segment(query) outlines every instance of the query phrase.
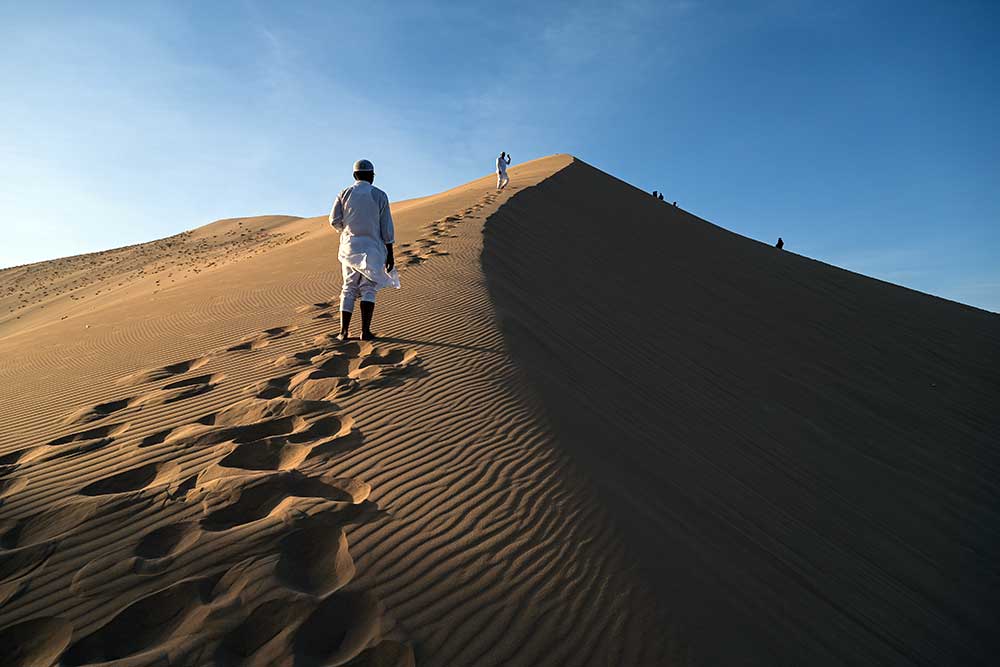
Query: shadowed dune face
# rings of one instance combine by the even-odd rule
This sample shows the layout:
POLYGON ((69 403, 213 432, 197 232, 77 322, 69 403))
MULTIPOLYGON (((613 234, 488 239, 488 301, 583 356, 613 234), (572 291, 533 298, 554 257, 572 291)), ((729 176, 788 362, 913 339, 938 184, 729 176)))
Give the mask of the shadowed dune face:
POLYGON ((710 664, 986 664, 999 648, 994 630, 1000 618, 992 589, 998 510, 993 473, 1000 464, 997 436, 1000 431, 1000 317, 841 270, 734 235, 655 199, 579 161, 517 196, 488 220, 482 261, 499 319, 515 358, 538 390, 567 455, 586 469, 618 522, 624 526, 644 573, 693 649, 710 664))

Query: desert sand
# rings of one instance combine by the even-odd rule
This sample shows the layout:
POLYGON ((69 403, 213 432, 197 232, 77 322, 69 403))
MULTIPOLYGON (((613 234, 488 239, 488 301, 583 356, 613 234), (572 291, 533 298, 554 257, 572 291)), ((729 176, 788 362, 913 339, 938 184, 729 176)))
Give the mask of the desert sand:
POLYGON ((997 471, 1000 466, 1000 316, 878 281, 738 236, 648 195, 568 155, 558 155, 510 167, 511 187, 497 194, 492 175, 429 198, 393 203, 402 291, 381 291, 374 321, 381 340, 337 342, 337 236, 321 217, 268 216, 226 219, 158 242, 0 270, 0 665, 377 665, 990 664, 998 648, 997 471))

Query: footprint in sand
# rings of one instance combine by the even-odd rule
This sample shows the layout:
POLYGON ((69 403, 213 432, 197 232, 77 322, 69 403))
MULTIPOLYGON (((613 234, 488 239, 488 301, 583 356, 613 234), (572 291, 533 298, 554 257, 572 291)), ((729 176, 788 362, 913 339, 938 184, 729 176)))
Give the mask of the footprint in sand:
POLYGON ((166 379, 174 376, 183 374, 201 367, 210 361, 210 355, 206 355, 201 357, 160 367, 137 372, 121 378, 115 383, 121 385, 127 384, 134 385, 139 385, 166 379))
POLYGON ((115 441, 116 437, 129 429, 130 423, 115 423, 72 433, 55 439, 44 445, 17 452, 17 457, 11 459, 12 470, 27 465, 94 451, 106 447, 115 441))
POLYGON ((19 466, 21 459, 34 449, 29 447, 9 452, 0 457, 0 474, 8 474, 14 472, 19 466))
POLYGON ((312 314, 314 320, 330 319, 334 317, 339 304, 332 302, 317 302, 319 303, 309 304, 296 308, 296 312, 302 314, 312 314))
POLYGON ((68 425, 88 423, 102 419, 127 408, 171 403, 193 397, 211 391, 226 377, 222 374, 216 373, 184 379, 166 384, 159 390, 141 395, 81 408, 65 418, 63 423, 68 425))
POLYGON ((308 365, 311 359, 323 353, 326 350, 323 348, 313 348, 289 354, 280 356, 274 360, 273 365, 279 368, 291 368, 299 366, 308 365))
POLYGON ((350 372, 349 377, 354 380, 358 381, 361 386, 369 385, 376 382, 380 386, 388 381, 419 374, 423 370, 413 364, 417 359, 416 351, 398 348, 376 348, 369 354, 359 359, 357 366, 350 372))
POLYGON ((143 438, 138 445, 140 448, 144 448, 163 443, 166 439, 174 430, 173 428, 169 428, 157 432, 143 438))
POLYGON ((90 429, 69 434, 50 441, 47 445, 51 447, 56 447, 78 442, 95 440, 99 439, 112 438, 126 432, 131 425, 128 423, 113 423, 90 429))
MULTIPOLYGON (((211 413, 192 423, 164 430, 146 437, 138 446, 142 448, 165 444, 175 450, 180 449, 220 447, 220 457, 217 464, 202 472, 216 477, 226 475, 225 469, 234 470, 273 471, 294 469, 308 459, 321 456, 328 459, 356 448, 363 442, 350 416, 332 412, 334 405, 324 400, 305 400, 297 398, 259 398, 263 392, 258 390, 258 396, 242 400, 217 413, 211 413)), ((292 378, 285 378, 286 382, 273 388, 283 393, 309 392, 308 382, 300 381, 290 384, 292 378)), ((187 493, 182 484, 173 486, 176 479, 171 481, 173 494, 187 493)), ((324 385, 319 393, 330 393, 330 387, 324 385)))
POLYGON ((319 303, 310 304, 298 307, 295 312, 302 314, 312 313, 328 309, 334 306, 335 304, 328 302, 317 302, 319 303))
POLYGON ((410 250, 408 250, 401 254, 407 257, 406 262, 409 265, 417 265, 429 259, 429 255, 421 252, 410 250))
MULTIPOLYGON (((382 605, 368 592, 337 590, 353 576, 353 566, 338 558, 344 551, 336 549, 333 554, 326 553, 324 566, 312 573, 323 581, 301 580, 290 586, 293 590, 302 590, 296 584, 304 583, 307 589, 320 591, 334 589, 328 593, 299 594, 284 600, 268 600, 253 608, 243 621, 223 638, 215 655, 220 663, 262 667, 273 663, 276 656, 290 657, 297 665, 353 665, 410 667, 414 665, 412 650, 400 642, 379 639, 385 623, 382 605)), ((278 580, 287 585, 292 583, 279 573, 278 580)))
POLYGON ((268 664, 268 656, 292 655, 287 644, 290 629, 298 627, 313 608, 314 603, 306 598, 293 598, 267 601, 254 608, 241 623, 222 639, 217 655, 219 664, 263 667, 268 664))
POLYGON ((245 351, 254 351, 265 348, 272 341, 287 337, 299 327, 295 326, 282 326, 268 329, 258 333, 246 337, 239 343, 230 347, 226 348, 226 352, 245 351))
POLYGON ((334 334, 324 334, 313 340, 317 347, 276 358, 275 365, 280 368, 303 369, 297 372, 281 375, 251 385, 246 391, 260 398, 272 399, 280 397, 330 401, 336 397, 343 396, 380 378, 413 375, 417 373, 416 363, 418 359, 415 351, 410 349, 378 347, 368 341, 352 341, 344 343, 336 340, 334 334))
POLYGON ((131 492, 168 484, 176 479, 176 474, 179 468, 174 462, 155 462, 134 468, 100 479, 81 488, 77 493, 87 496, 99 496, 131 492))
POLYGON ((348 542, 343 528, 330 526, 319 522, 293 531, 283 537, 280 542, 280 555, 276 567, 277 579, 288 588, 311 595, 324 595, 340 588, 350 581, 355 573, 355 566, 348 550, 348 542))
POLYGON ((262 399, 291 398, 313 401, 331 401, 339 397, 345 396, 357 389, 358 383, 342 373, 337 372, 337 366, 345 366, 348 361, 334 359, 318 365, 318 368, 311 365, 305 370, 268 379, 245 388, 245 392, 262 399))
POLYGON ((21 519, 5 527, 0 535, 0 548, 11 550, 56 541, 65 537, 96 514, 100 508, 100 503, 82 501, 70 502, 46 510, 32 516, 21 519))
POLYGON ((53 664, 69 644, 73 633, 73 626, 64 619, 53 617, 39 617, 4 628, 0 633, 0 654, 5 664, 23 666, 47 666, 53 664))
POLYGON ((335 444, 342 450, 348 446, 360 444, 357 439, 347 440, 353 425, 353 418, 333 415, 310 423, 303 421, 287 434, 269 437, 236 445, 231 452, 221 459, 217 464, 222 467, 249 470, 289 470, 298 467, 319 446, 324 453, 332 450, 335 444))
POLYGON ((167 404, 194 397, 211 391, 217 387, 226 376, 221 373, 213 373, 189 378, 164 385, 159 392, 148 394, 140 399, 141 405, 154 404, 167 404))
POLYGON ((194 522, 181 522, 160 527, 146 533, 135 547, 134 554, 139 558, 150 560, 165 558, 186 550, 198 540, 200 531, 194 522))
POLYGON ((252 340, 243 342, 226 348, 226 352, 247 351, 255 351, 267 347, 270 341, 266 338, 264 339, 252 340))
POLYGON ((47 510, 33 516, 0 525, 0 607, 11 602, 29 589, 32 580, 45 565, 56 550, 62 540, 78 530, 83 523, 100 512, 99 505, 92 502, 72 502, 47 510))
POLYGON ((2 506, 4 499, 12 496, 27 487, 28 483, 26 477, 14 476, 8 476, 0 480, 0 506, 2 506))
POLYGON ((415 663, 412 648, 393 640, 377 641, 383 622, 383 608, 371 593, 339 591, 326 596, 318 604, 307 598, 296 598, 284 603, 277 600, 268 601, 255 608, 242 623, 223 639, 217 655, 222 663, 259 666, 270 664, 271 656, 294 656, 294 664, 313 665, 350 665, 354 667, 413 667, 415 663))
POLYGON ((350 480, 317 478, 308 476, 296 471, 281 471, 262 476, 221 478, 212 487, 205 502, 221 499, 220 506, 214 509, 207 509, 201 523, 202 529, 212 532, 224 531, 266 518, 277 512, 285 513, 293 510, 297 499, 319 499, 358 506, 369 496, 370 489, 369 485, 350 480))
POLYGON ((135 575, 143 577, 162 574, 171 568, 177 555, 184 553, 198 541, 202 533, 195 522, 182 522, 164 526, 147 532, 136 545, 92 560, 79 570, 72 579, 70 589, 76 596, 89 597, 117 586, 128 585, 135 575))
POLYGON ((177 448, 209 447, 226 442, 244 443, 268 437, 286 435, 304 427, 320 415, 329 413, 331 404, 326 402, 276 399, 262 400, 251 398, 233 404, 221 411, 210 413, 191 423, 163 430, 146 438, 140 445, 146 447, 161 444, 170 444, 177 448))
POLYGON ((0 583, 0 608, 12 603, 18 599, 30 589, 30 577, 4 583, 0 583))
POLYGON ((174 633, 195 611, 210 601, 217 577, 208 577, 182 581, 132 603, 120 611, 105 625, 71 645, 62 656, 61 664, 74 666, 120 660, 168 641, 174 633))
POLYGON ((64 419, 63 424, 69 425, 74 424, 83 424, 102 419, 114 413, 129 407, 134 404, 136 399, 133 397, 118 400, 85 407, 73 412, 64 419))
POLYGON ((195 386, 219 384, 225 375, 216 373, 189 378, 177 381, 164 385, 161 389, 165 391, 195 386))
POLYGON ((293 643, 295 655, 303 657, 303 661, 315 664, 343 664, 364 651, 377 637, 383 611, 381 603, 370 592, 353 592, 339 591, 327 596, 313 611, 297 630, 293 643))
POLYGON ((42 568, 56 549, 56 543, 50 541, 9 550, 0 550, 0 607, 24 592, 28 585, 28 577, 42 568))

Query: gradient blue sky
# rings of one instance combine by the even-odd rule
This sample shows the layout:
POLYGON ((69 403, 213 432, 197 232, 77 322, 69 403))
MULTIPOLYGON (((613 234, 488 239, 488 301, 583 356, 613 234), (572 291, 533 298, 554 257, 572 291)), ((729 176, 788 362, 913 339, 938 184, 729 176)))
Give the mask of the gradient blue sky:
POLYGON ((756 2, 367 2, 9 2, 0 7, 1 80, 0 267, 160 238, 223 217, 278 213, 308 216, 327 212, 333 195, 350 181, 350 164, 361 155, 375 160, 379 183, 394 200, 429 194, 489 173, 498 150, 507 149, 517 162, 561 151, 575 155, 645 190, 658 189, 690 211, 730 229, 768 243, 783 235, 788 249, 860 272, 991 310, 1000 311, 1000 45, 1000 2, 779 0, 756 2))

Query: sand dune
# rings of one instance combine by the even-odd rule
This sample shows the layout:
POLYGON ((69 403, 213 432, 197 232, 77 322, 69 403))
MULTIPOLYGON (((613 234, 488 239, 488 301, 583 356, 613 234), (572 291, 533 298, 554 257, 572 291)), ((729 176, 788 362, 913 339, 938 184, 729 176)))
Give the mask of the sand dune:
POLYGON ((565 453, 586 471, 643 568, 641 573, 706 664, 989 664, 995 661, 999 612, 994 554, 999 518, 996 474, 1000 453, 1000 316, 847 272, 737 236, 648 196, 578 161, 508 203, 488 223, 483 264, 512 355, 533 381, 565 453), (610 240, 629 228, 645 250, 610 240))
POLYGON ((997 613, 991 546, 996 525, 995 485, 1000 325, 996 316, 871 280, 740 238, 649 197, 567 155, 514 166, 511 187, 498 195, 489 176, 439 195, 394 204, 403 290, 379 295, 376 342, 338 342, 336 236, 321 218, 266 217, 225 220, 158 242, 0 271, 0 663, 16 665, 377 665, 944 664, 988 662, 997 613), (628 225, 650 247, 650 258, 637 265, 609 234, 628 225))

